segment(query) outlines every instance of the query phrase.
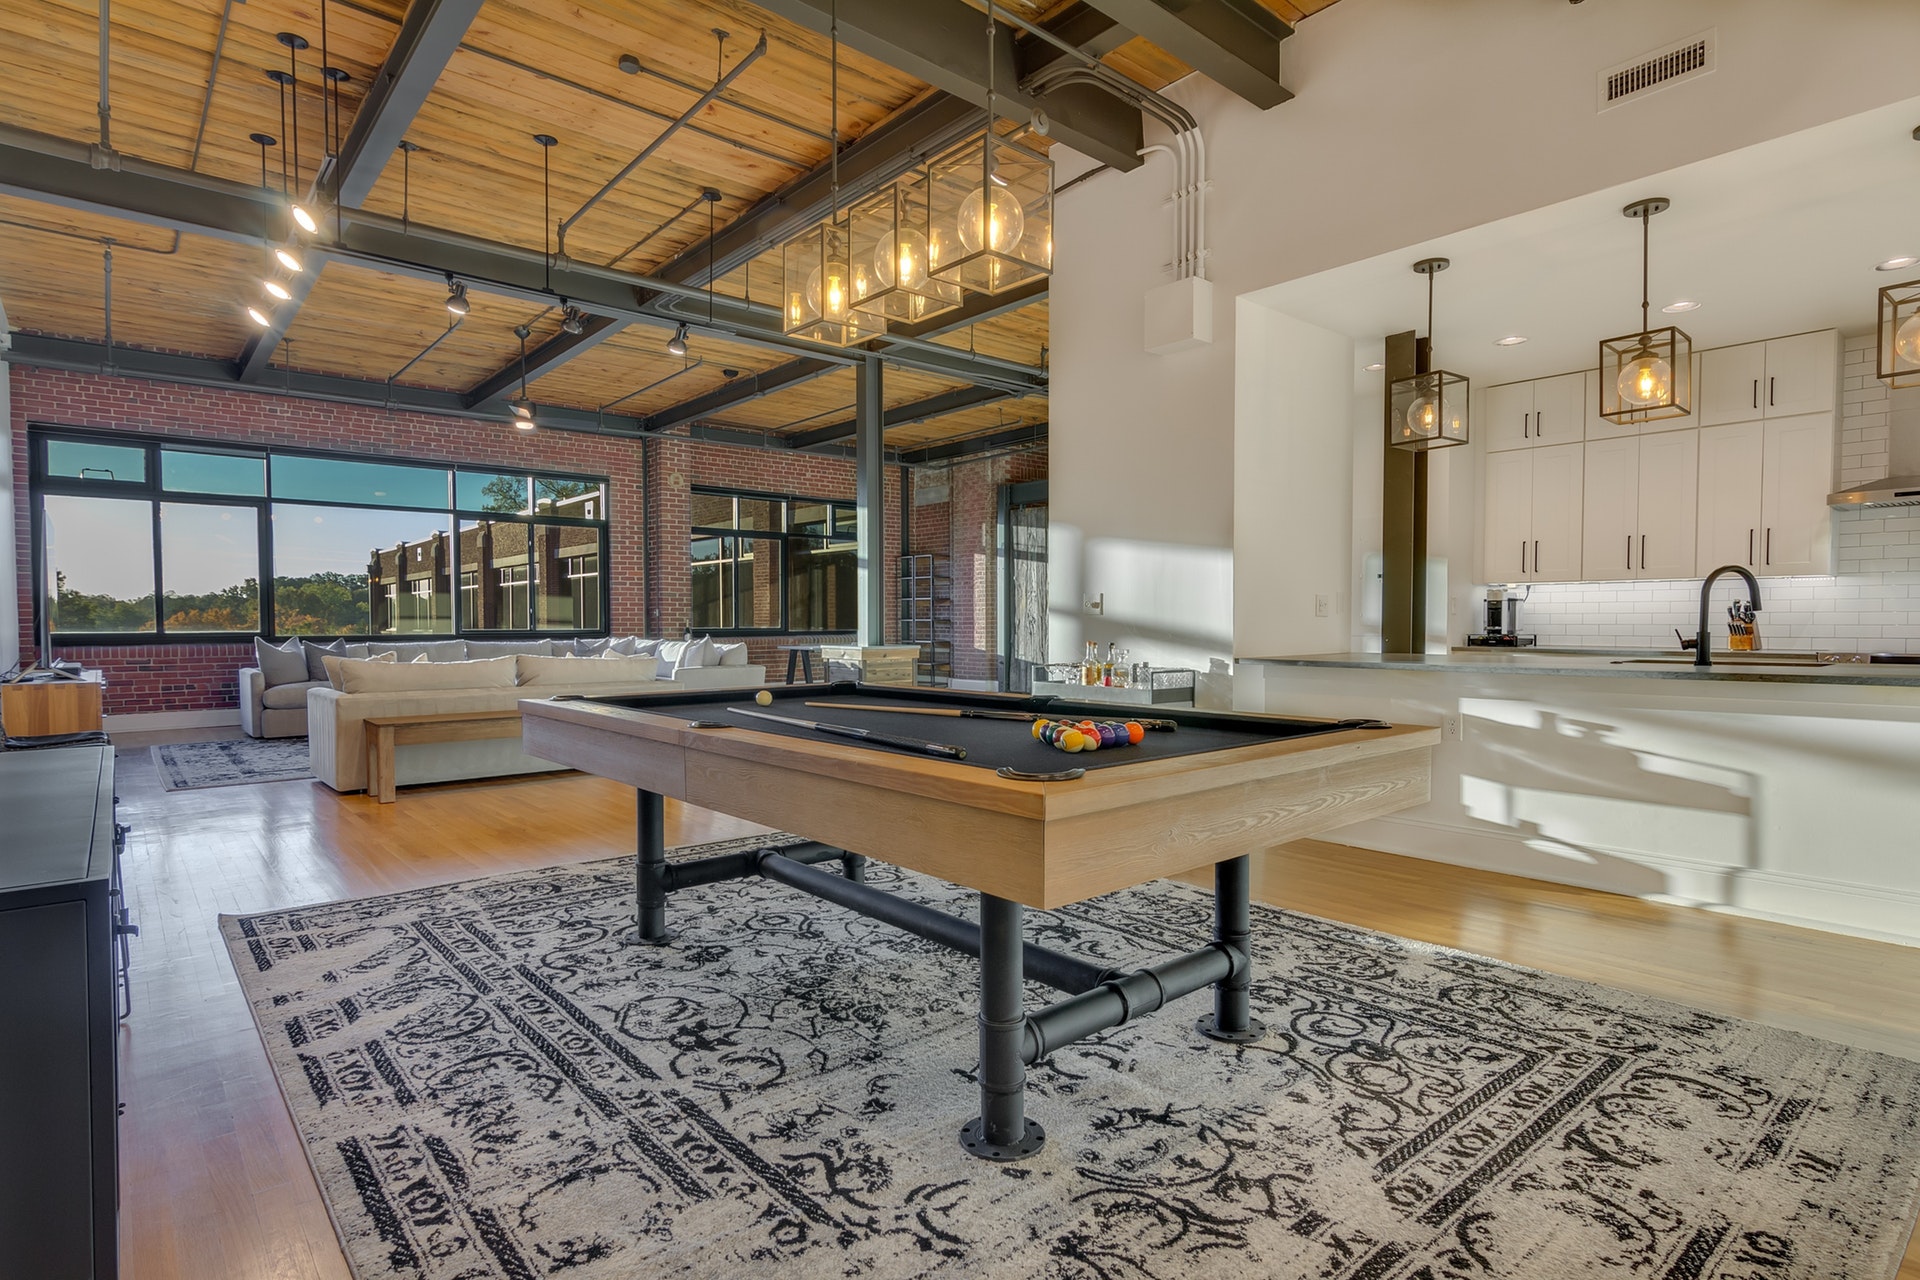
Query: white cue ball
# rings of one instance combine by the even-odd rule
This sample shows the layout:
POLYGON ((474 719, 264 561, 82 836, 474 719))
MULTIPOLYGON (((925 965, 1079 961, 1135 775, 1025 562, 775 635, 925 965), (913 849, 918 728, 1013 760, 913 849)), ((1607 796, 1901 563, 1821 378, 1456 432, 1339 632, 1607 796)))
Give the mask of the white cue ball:
POLYGON ((757 704, 763 707, 771 705, 773 700, 770 692, 766 690, 762 690, 755 694, 755 700, 757 704))

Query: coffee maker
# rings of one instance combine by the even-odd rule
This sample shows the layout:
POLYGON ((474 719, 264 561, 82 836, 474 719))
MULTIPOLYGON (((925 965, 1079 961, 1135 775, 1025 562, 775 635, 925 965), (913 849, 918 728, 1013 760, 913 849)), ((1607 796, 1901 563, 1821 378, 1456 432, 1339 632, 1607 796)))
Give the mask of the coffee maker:
POLYGON ((1485 628, 1482 633, 1466 637, 1468 645, 1474 647, 1528 647, 1537 644, 1537 637, 1522 633, 1520 629, 1520 610, 1524 596, 1499 586, 1487 587, 1485 606, 1485 628))

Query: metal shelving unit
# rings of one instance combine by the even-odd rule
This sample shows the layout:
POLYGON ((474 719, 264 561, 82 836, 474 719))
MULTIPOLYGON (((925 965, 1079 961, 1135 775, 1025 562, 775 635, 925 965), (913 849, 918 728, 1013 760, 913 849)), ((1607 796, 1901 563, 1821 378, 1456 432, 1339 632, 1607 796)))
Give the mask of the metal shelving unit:
POLYGON ((949 559, 945 554, 921 553, 899 556, 899 643, 919 646, 914 683, 938 687, 950 685, 952 677, 952 582, 949 559))

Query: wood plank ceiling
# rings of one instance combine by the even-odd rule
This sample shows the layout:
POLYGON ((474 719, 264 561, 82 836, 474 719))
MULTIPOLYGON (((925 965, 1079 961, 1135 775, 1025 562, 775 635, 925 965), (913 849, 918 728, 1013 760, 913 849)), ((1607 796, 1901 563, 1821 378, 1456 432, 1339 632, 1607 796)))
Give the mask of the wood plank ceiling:
MULTIPOLYGON (((565 248, 572 261, 650 273, 708 238, 707 186, 722 196, 711 212, 719 228, 826 159, 834 120, 827 39, 735 0, 537 0, 486 0, 406 133, 418 150, 385 164, 363 207, 372 212, 538 251, 552 242, 551 226, 575 213, 765 35, 767 48, 736 81, 569 228, 565 248), (556 136, 545 205, 538 132, 556 136)), ((250 185, 262 181, 262 152, 247 136, 260 130, 297 144, 267 154, 267 185, 305 190, 330 143, 320 91, 322 0, 111 0, 111 143, 121 153, 250 185), (298 139, 268 73, 289 68, 280 31, 302 34, 298 139)), ((0 196, 0 302, 15 329, 98 342, 107 336, 101 249, 114 243, 112 337, 115 343, 234 360, 254 331, 244 315, 268 266, 265 250, 0 196)), ((517 361, 515 325, 529 327, 529 350, 559 332, 559 311, 473 290, 471 312, 450 335, 442 285, 338 261, 327 264, 275 356, 276 366, 462 392, 517 361)), ((655 413, 793 359, 790 352, 697 335, 686 359, 666 354, 660 328, 632 325, 530 383, 536 401, 623 414, 655 413)), ((0 123, 85 142, 97 140, 98 0, 0 0, 0 123)), ((407 0, 330 0, 324 6, 326 64, 345 72, 336 113, 343 136, 406 17, 407 0)), ((851 414, 853 375, 842 369, 724 409, 713 424, 779 433, 805 431, 851 414)), ((926 94, 928 85, 842 46, 836 126, 851 141, 926 94)), ((947 349, 1039 369, 1046 359, 1048 312, 1045 300, 936 338, 947 349)), ((889 430, 889 443, 913 447, 1045 420, 1044 397, 968 407, 889 430)), ((1109 63, 1154 88, 1186 74, 1186 66, 1137 38, 1108 55, 1109 63)), ((965 385, 927 373, 888 369, 886 403, 894 409, 965 385)), ((777 255, 767 255, 719 281, 718 292, 764 299, 777 291, 777 255)), ((1261 0, 1290 22, 1334 0, 1261 0)), ((1049 0, 1002 0, 1022 17, 1044 18, 1062 6, 1049 0)))

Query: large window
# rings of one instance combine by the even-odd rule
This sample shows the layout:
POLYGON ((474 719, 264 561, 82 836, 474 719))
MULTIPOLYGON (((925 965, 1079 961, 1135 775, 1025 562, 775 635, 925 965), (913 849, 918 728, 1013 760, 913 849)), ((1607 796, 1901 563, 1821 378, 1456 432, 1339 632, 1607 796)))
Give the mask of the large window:
POLYGON ((704 631, 813 632, 854 630, 857 622, 857 514, 853 503, 696 489, 691 497, 690 582, 690 627, 704 631))
POLYGON ((605 620, 606 485, 601 479, 426 466, 412 463, 35 430, 31 437, 36 559, 54 578, 37 593, 52 611, 52 632, 64 638, 196 637, 219 633, 336 636, 604 632, 605 620))

